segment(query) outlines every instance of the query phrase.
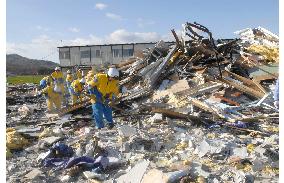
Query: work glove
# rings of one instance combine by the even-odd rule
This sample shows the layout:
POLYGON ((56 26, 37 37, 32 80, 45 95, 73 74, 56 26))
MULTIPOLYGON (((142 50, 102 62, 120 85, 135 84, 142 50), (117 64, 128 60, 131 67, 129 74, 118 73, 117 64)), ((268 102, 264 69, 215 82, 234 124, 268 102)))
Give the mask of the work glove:
POLYGON ((39 92, 38 90, 37 95, 39 98, 42 94, 42 92, 40 91, 39 92))

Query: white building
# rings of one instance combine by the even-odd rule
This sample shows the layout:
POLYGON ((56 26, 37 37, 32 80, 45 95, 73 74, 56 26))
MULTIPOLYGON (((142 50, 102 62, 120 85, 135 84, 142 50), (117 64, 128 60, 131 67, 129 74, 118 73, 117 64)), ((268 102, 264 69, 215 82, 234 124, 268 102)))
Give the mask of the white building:
MULTIPOLYGON (((149 43, 137 43, 117 44, 97 45, 75 46, 65 46, 59 47, 59 58, 61 67, 65 68, 77 66, 91 66, 98 65, 113 64, 117 64, 124 60, 141 55, 142 55, 144 49, 153 47, 156 43, 151 42, 149 43)), ((167 44, 171 44, 173 42, 166 42, 167 44)))

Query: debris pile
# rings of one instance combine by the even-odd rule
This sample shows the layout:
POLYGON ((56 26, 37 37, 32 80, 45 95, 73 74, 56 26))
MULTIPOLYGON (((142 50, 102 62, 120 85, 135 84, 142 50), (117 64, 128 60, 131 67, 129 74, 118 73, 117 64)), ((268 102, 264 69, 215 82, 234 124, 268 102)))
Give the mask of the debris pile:
POLYGON ((266 180, 270 182, 278 182, 279 168, 279 113, 278 108, 274 106, 273 92, 278 75, 279 49, 279 40, 277 36, 263 28, 247 29, 236 32, 241 39, 223 40, 215 40, 211 32, 205 27, 197 23, 184 23, 181 38, 172 30, 176 43, 170 46, 160 41, 151 49, 145 50, 143 58, 132 59, 117 66, 122 74, 120 81, 121 92, 119 103, 113 105, 116 127, 111 130, 103 129, 99 130, 95 129, 88 100, 77 105, 59 111, 59 114, 45 114, 45 104, 39 105, 44 101, 32 96, 33 86, 22 93, 20 87, 7 86, 7 127, 12 127, 14 132, 22 136, 24 150, 15 150, 7 144, 7 168, 6 175, 10 182, 16 182, 23 179, 31 181, 43 180, 47 182, 99 182, 160 182, 250 182, 266 180))

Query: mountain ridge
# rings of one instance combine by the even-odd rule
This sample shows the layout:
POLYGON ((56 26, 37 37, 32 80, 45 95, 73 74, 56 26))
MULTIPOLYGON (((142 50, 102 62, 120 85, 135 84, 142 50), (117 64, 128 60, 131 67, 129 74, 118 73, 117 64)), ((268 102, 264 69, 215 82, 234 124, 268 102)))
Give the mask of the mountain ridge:
POLYGON ((56 66, 58 66, 60 65, 56 63, 51 61, 44 60, 32 59, 16 54, 6 54, 6 69, 7 75, 41 75, 48 74, 52 73, 52 72, 56 66))

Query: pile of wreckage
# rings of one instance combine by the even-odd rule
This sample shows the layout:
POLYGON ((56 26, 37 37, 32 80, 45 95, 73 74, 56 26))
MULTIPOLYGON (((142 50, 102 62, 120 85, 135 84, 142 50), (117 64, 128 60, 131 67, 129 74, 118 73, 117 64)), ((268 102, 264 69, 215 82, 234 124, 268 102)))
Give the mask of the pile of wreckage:
POLYGON ((229 40, 215 40, 207 28, 195 22, 184 24, 181 38, 172 30, 176 43, 170 46, 160 41, 152 48, 144 51, 145 57, 132 59, 117 65, 121 73, 120 85, 121 89, 120 102, 113 107, 116 126, 113 130, 103 129, 99 131, 94 129, 89 101, 61 110, 59 114, 44 114, 45 104, 39 105, 43 101, 30 94, 34 88, 26 86, 26 94, 13 94, 19 87, 8 86, 7 95, 7 128, 6 133, 7 181, 12 182, 23 180, 35 182, 41 181, 50 182, 115 182, 147 183, 178 182, 186 183, 193 182, 260 182, 264 180, 268 182, 278 182, 279 168, 279 111, 273 104, 273 92, 278 74, 279 50, 279 37, 263 28, 247 29, 236 32, 241 38, 229 40))

